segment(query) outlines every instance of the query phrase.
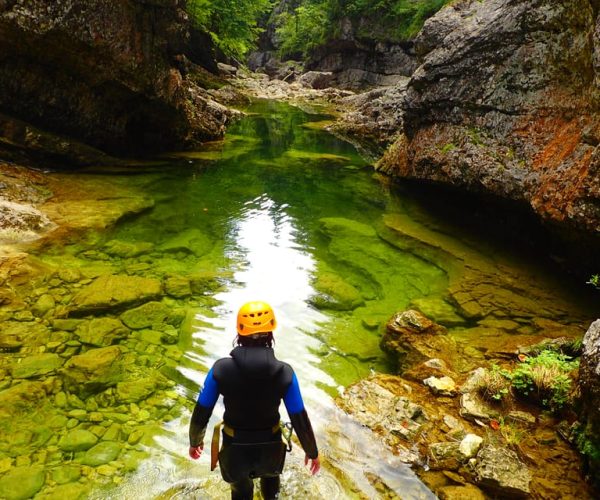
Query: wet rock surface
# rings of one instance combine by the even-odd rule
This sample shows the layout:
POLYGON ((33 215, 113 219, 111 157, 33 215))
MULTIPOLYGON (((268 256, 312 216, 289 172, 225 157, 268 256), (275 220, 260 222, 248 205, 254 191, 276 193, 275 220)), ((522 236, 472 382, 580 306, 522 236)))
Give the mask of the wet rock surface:
MULTIPOLYGON (((377 168, 393 176, 452 185, 468 191, 491 194, 529 206, 543 220, 568 229, 598 249, 597 233, 600 225, 597 147, 597 68, 597 12, 589 0, 576 0, 560 3, 534 0, 492 1, 462 0, 445 7, 427 21, 413 43, 419 64, 407 81, 360 96, 347 98, 352 108, 336 126, 341 133, 363 143, 376 159, 383 148, 388 148, 377 168)), ((588 252, 585 257, 595 263, 593 252, 588 252)))
POLYGON ((50 2, 37 0, 9 2, 0 11, 0 30, 1 48, 0 83, 2 106, 8 126, 2 127, 14 149, 30 150, 37 154, 49 152, 75 163, 111 160, 102 151, 120 155, 186 147, 222 135, 230 114, 226 108, 213 101, 208 94, 189 77, 188 71, 194 63, 180 64, 189 50, 190 28, 183 2, 172 0, 145 2, 126 1, 113 6, 101 1, 50 2), (65 147, 64 141, 44 137, 53 135, 70 137, 84 147, 65 147), (34 130, 36 125, 44 131, 34 130))

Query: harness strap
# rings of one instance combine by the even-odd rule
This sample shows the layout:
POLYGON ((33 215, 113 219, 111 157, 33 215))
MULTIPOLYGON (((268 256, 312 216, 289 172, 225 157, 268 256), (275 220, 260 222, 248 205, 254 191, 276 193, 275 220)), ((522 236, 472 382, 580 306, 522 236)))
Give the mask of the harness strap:
POLYGON ((217 467, 220 444, 220 428, 225 422, 221 421, 214 426, 212 439, 211 442, 211 471, 215 471, 213 470, 217 467))
MULTIPOLYGON (((241 429, 243 430, 237 429, 237 430, 222 422, 223 424, 223 432, 230 437, 233 438, 237 436, 252 435, 258 431, 252 430, 247 430, 241 429)), ((281 430, 280 423, 275 424, 270 430, 272 434, 275 434, 281 430)))

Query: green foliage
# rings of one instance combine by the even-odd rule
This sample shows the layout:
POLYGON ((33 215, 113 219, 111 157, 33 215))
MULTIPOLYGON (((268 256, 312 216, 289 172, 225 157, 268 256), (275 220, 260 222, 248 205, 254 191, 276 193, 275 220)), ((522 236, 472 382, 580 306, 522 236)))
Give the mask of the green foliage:
POLYGON ((226 55, 235 58, 241 58, 253 47, 258 36, 262 30, 258 26, 258 21, 272 6, 271 0, 187 0, 186 8, 194 23, 200 29, 208 33, 217 47, 226 55))
POLYGON ((578 367, 578 362, 563 354, 550 350, 546 350, 534 357, 529 357, 512 372, 512 386, 520 394, 536 399, 544 406, 556 411, 564 407, 568 403, 572 385, 571 372, 578 367))
POLYGON ((304 57, 313 49, 326 41, 328 20, 327 2, 317 2, 306 1, 293 12, 287 12, 282 14, 278 21, 280 26, 277 30, 277 34, 281 39, 280 53, 282 57, 300 55, 304 57))
POLYGON ((446 154, 450 152, 455 149, 456 149, 456 145, 453 143, 448 143, 446 144, 440 148, 440 151, 445 154, 446 154))
POLYGON ((598 289, 600 289, 600 275, 598 274, 593 274, 588 282, 585 283, 591 284, 591 285, 598 289))
POLYGON ((350 17, 358 26, 358 21, 364 21, 366 26, 362 35, 368 38, 397 41, 410 39, 418 33, 426 19, 430 17, 451 0, 299 0, 295 8, 280 15, 277 21, 279 27, 277 32, 283 42, 280 51, 282 56, 301 55, 305 56, 315 47, 338 35, 341 19, 350 17))

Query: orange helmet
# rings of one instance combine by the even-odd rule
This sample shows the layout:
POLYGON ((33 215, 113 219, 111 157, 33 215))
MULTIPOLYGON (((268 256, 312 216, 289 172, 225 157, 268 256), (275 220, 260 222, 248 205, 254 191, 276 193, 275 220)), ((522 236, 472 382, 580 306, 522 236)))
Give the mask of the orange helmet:
POLYGON ((259 301, 253 301, 245 304, 240 308, 237 317, 237 330, 239 335, 244 336, 249 336, 255 334, 272 332, 276 326, 276 322, 273 310, 270 305, 265 302, 259 301))

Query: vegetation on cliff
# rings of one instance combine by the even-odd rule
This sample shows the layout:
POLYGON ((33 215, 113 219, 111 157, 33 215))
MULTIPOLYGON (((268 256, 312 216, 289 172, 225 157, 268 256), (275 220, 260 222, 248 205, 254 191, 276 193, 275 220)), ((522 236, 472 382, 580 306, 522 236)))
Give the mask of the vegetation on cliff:
POLYGON ((425 21, 450 1, 448 0, 379 0, 374 2, 366 0, 299 0, 290 4, 288 9, 281 13, 275 24, 279 26, 277 31, 282 43, 280 50, 282 56, 301 55, 305 56, 314 48, 341 35, 343 21, 347 19, 357 26, 356 37, 379 41, 400 41, 409 39, 417 34, 425 21))
POLYGON ((186 7, 195 25, 200 29, 208 33, 218 49, 219 49, 227 56, 235 58, 241 58, 252 48, 261 30, 258 25, 259 18, 266 13, 273 3, 269 0, 188 0, 186 7))

